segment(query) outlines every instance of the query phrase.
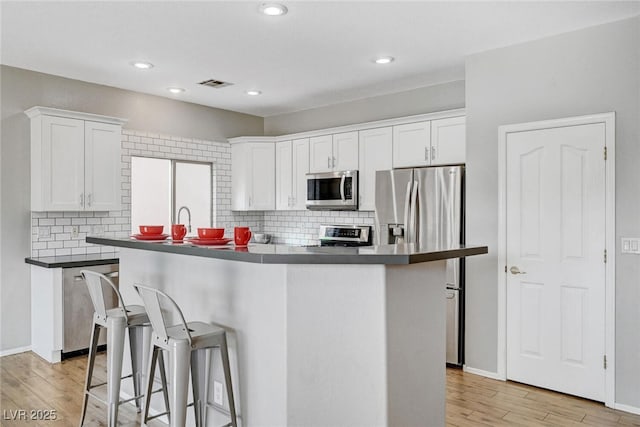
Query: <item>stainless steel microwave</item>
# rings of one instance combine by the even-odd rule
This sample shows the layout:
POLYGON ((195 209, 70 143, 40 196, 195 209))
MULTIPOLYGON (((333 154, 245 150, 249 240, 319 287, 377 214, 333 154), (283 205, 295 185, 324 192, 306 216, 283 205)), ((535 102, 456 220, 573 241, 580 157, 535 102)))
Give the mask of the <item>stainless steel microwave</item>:
POLYGON ((306 175, 307 183, 307 189, 306 208, 312 210, 358 210, 358 171, 342 171, 340 172, 312 173, 306 175))

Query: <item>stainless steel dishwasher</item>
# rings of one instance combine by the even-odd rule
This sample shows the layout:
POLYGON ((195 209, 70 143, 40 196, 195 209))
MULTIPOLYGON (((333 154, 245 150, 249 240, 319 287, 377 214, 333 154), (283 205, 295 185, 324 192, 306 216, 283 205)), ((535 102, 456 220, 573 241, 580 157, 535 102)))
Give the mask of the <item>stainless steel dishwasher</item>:
MULTIPOLYGON (((117 287, 119 283, 119 264, 114 264, 72 268, 63 268, 63 343, 62 358, 77 354, 88 349, 91 336, 94 308, 87 286, 80 272, 84 270, 91 270, 106 275, 117 287)), ((117 297, 114 291, 104 293, 106 307, 115 307, 117 303, 117 297)), ((102 333, 100 338, 99 345, 106 345, 106 334, 102 333)))

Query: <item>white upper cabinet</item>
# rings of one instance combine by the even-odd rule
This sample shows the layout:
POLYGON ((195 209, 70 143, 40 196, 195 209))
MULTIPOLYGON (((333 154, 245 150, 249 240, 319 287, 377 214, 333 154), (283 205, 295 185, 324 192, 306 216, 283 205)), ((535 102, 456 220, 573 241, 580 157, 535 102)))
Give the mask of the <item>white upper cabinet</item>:
POLYGON ((309 173, 309 138, 304 138, 300 139, 292 140, 292 178, 291 209, 296 210, 302 210, 306 209, 307 184, 306 179, 306 174, 309 173))
POLYGON ((276 202, 275 201, 276 210, 287 210, 291 208, 292 188, 292 141, 283 141, 275 144, 275 180, 276 202))
POLYGON ((232 210, 275 210, 275 147, 273 142, 239 142, 231 144, 232 164, 232 210))
POLYGON ((432 165, 456 164, 465 163, 466 159, 466 118, 464 116, 435 120, 431 122, 432 165))
POLYGON ((465 139, 465 116, 454 117, 393 126, 393 168, 454 164, 465 163, 466 158, 465 153, 466 144, 465 139))
POLYGON ((339 134, 318 136, 309 138, 310 162, 310 172, 314 173, 323 172, 349 170, 358 170, 358 132, 354 131, 339 134))
POLYGON ((122 125, 125 121, 121 119, 42 107, 34 107, 24 112, 31 118, 31 211, 100 211, 119 210, 121 206, 121 141, 122 125))
POLYGON ((428 166, 430 163, 431 154, 430 150, 431 146, 431 122, 427 121, 393 126, 393 168, 421 166, 428 166))
POLYGON ((336 134, 333 135, 333 154, 334 158, 333 165, 333 170, 337 171, 356 170, 359 168, 358 159, 358 131, 336 134))
POLYGON ((381 128, 365 130, 359 132, 359 206, 359 210, 364 211, 371 211, 375 210, 375 179, 376 171, 383 170, 387 170, 392 168, 392 127, 384 127, 381 128))

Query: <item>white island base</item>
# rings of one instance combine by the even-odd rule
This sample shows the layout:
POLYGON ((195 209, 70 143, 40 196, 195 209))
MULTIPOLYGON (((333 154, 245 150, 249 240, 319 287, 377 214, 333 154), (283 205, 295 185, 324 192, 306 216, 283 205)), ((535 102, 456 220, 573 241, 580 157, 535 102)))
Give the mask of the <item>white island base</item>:
MULTIPOLYGON (((233 378, 243 426, 445 426, 445 260, 405 265, 357 264, 264 264, 125 248, 120 249, 120 289, 127 304, 141 303, 131 284, 140 283, 161 289, 174 298, 184 312, 187 321, 198 320, 221 324, 233 330, 235 335, 236 374, 233 378)), ((157 411, 163 411, 163 406, 158 399, 157 411)))

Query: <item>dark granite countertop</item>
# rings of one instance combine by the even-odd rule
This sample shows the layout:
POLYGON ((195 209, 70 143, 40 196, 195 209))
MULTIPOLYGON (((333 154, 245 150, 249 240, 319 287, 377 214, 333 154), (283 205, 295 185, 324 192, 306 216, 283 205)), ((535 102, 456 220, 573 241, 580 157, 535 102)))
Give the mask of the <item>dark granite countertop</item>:
POLYGON ((170 241, 160 242, 148 242, 131 239, 118 239, 94 237, 87 237, 86 241, 93 244, 195 256, 246 262, 272 264, 375 264, 404 265, 484 254, 488 252, 487 246, 461 245, 455 248, 421 247, 417 248, 412 244, 371 246, 367 247, 348 248, 342 247, 305 247, 271 244, 251 244, 244 248, 236 248, 233 244, 222 246, 199 246, 189 243, 174 244, 170 241))
POLYGON ((91 266, 114 264, 119 264, 119 258, 117 253, 106 253, 104 254, 69 255, 68 256, 32 257, 25 258, 26 263, 46 268, 69 268, 91 266))

